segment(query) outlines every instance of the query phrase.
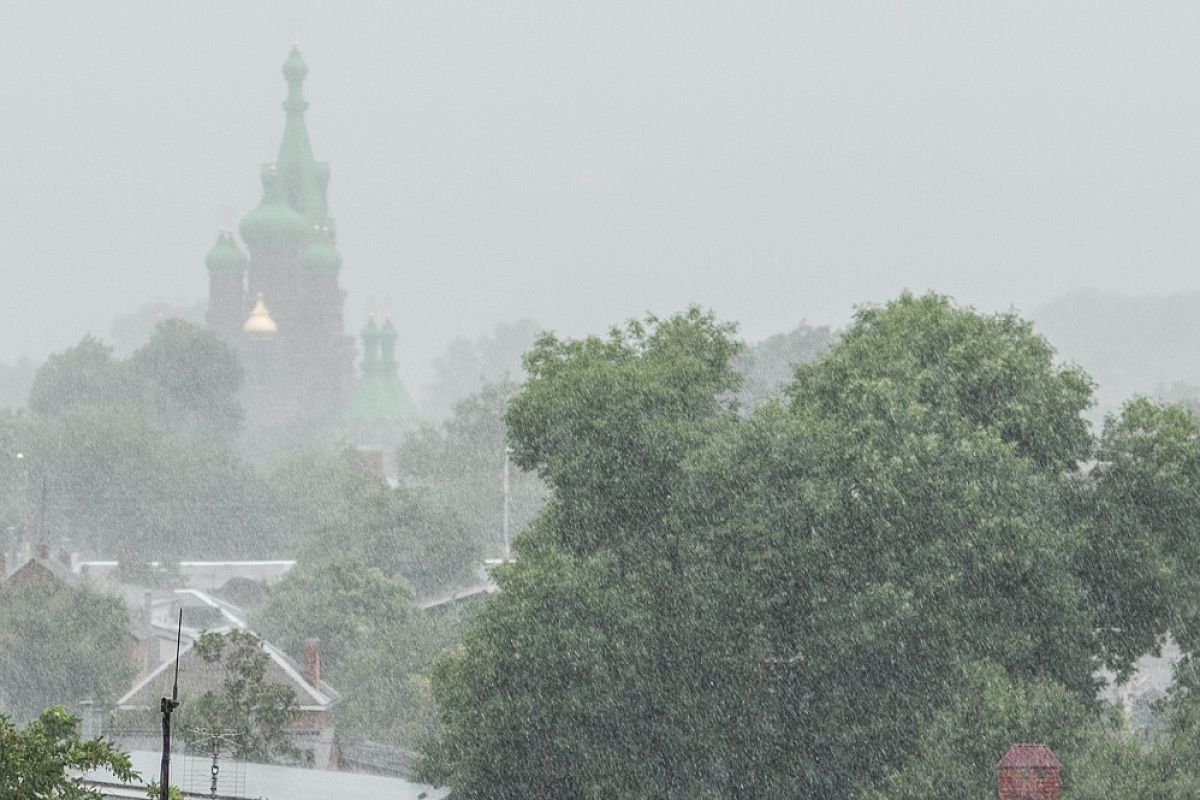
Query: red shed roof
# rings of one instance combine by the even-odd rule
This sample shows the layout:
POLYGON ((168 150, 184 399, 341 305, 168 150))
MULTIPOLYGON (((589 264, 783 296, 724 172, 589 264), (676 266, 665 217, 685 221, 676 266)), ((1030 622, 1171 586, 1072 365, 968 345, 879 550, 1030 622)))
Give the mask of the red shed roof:
POLYGON ((1018 743, 1013 744, 997 765, 997 769, 1004 768, 1060 768, 1061 764, 1051 750, 1043 744, 1026 744, 1018 743))

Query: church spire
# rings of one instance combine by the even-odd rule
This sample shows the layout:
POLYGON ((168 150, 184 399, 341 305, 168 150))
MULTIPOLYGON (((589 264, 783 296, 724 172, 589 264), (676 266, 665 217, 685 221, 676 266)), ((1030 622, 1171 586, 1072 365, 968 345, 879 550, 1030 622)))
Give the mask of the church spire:
POLYGON ((299 51, 299 42, 293 42, 292 49, 283 66, 282 71, 289 87, 289 95, 283 106, 284 110, 291 114, 302 114, 308 107, 308 103, 303 100, 303 84, 308 72, 308 68, 299 51))
POLYGON ((281 70, 288 85, 288 95, 283 105, 286 115, 285 128, 277 162, 279 172, 289 205, 305 217, 310 225, 328 225, 325 187, 328 180, 328 165, 318 165, 314 158, 304 116, 309 104, 303 98, 303 85, 309 69, 300 53, 298 43, 293 43, 292 49, 281 70))

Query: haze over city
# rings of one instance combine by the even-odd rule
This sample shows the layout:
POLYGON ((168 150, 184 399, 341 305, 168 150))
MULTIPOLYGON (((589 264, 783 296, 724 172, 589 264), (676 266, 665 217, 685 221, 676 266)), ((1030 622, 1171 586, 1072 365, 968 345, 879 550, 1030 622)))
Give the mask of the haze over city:
POLYGON ((499 321, 527 317, 568 335, 600 330, 623 318, 699 304, 737 321, 751 340, 807 322, 845 324, 855 303, 886 300, 903 288, 941 291, 985 309, 1032 309, 1073 288, 1164 294, 1200 290, 1200 112, 1196 6, 1101 3, 741 4, 352 4, 217 2, 185 5, 44 3, 8 8, 0 34, 6 116, 0 142, 9 157, 3 196, 8 286, 0 303, 0 359, 41 358, 90 332, 106 338, 113 317, 152 302, 193 305, 205 297, 203 259, 218 227, 235 224, 259 199, 258 167, 273 158, 282 119, 279 55, 298 39, 312 70, 306 86, 313 148, 332 165, 330 211, 338 220, 348 325, 354 330, 368 312, 390 314, 400 333, 401 375, 420 387, 431 360, 455 335, 479 336, 499 321))
POLYGON ((0 295, 0 797, 520 800, 1180 800, 1200 797, 1200 228, 1200 6, 1175 3, 416 3, 9 3, 0 17, 0 146, 8 157, 0 197, 7 281, 0 295))

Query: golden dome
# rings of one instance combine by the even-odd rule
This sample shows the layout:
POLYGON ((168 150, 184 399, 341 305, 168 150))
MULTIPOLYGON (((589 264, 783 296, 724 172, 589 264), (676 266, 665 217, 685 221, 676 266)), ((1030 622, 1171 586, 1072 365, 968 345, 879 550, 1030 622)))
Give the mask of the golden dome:
POLYGON ((257 301, 242 329, 246 333, 260 335, 270 335, 277 333, 277 325, 271 318, 263 300, 261 291, 257 296, 257 301))

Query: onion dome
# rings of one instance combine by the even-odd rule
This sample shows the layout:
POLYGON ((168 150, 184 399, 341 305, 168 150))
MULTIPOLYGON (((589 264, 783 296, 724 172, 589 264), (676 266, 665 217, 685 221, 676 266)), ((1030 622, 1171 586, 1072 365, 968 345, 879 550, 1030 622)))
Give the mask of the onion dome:
POLYGON ((269 336, 277 333, 277 326, 270 316, 269 312, 264 303, 261 291, 257 296, 256 304, 242 327, 243 332, 254 335, 269 336))
POLYGON ((414 429, 420 423, 416 407, 399 378, 396 363, 392 355, 392 348, 397 337, 394 327, 388 321, 380 328, 371 317, 362 331, 364 354, 360 379, 343 416, 343 421, 352 426, 369 430, 388 429, 395 431, 414 429), (381 345, 385 355, 379 354, 381 345))
POLYGON ((299 261, 301 268, 308 272, 324 274, 335 274, 339 271, 342 261, 333 242, 332 233, 328 226, 318 226, 314 225, 312 242, 300 253, 299 261))
POLYGON ((240 226, 240 234, 251 250, 264 250, 285 249, 298 246, 305 238, 308 232, 308 226, 301 215, 288 204, 284 195, 283 186, 274 164, 264 166, 262 173, 264 192, 263 198, 259 205, 242 219, 240 226))
POLYGON ((217 240, 205 259, 205 263, 209 271, 213 273, 220 273, 241 274, 246 267, 247 259, 230 231, 221 229, 217 240))
POLYGON ((289 56, 282 67, 282 71, 285 78, 289 83, 296 82, 302 82, 308 74, 308 66, 300 54, 298 42, 293 42, 289 56))

